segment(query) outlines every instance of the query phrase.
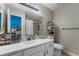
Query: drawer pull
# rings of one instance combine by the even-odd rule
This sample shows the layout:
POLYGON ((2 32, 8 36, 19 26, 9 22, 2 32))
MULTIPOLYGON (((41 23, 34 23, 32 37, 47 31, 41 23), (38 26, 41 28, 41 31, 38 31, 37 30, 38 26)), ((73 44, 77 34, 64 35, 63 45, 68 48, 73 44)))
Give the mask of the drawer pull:
POLYGON ((48 55, 48 51, 47 49, 47 53, 48 55))
POLYGON ((44 57, 46 53, 44 51, 44 57))

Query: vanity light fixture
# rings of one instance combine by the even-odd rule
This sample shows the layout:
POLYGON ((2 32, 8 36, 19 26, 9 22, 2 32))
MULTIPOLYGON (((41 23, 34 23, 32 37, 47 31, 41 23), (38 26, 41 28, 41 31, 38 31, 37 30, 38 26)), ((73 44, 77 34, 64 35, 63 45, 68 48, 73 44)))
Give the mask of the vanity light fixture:
POLYGON ((28 7, 34 10, 39 11, 39 9, 27 3, 18 3, 24 6, 28 7))

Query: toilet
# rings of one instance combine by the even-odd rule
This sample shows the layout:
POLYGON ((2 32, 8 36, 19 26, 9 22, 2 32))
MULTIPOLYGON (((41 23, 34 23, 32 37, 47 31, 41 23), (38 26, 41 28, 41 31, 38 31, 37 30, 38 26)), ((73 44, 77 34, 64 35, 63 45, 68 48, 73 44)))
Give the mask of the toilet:
POLYGON ((54 43, 54 56, 62 56, 63 45, 58 43, 54 43))
MULTIPOLYGON (((53 45, 54 49, 54 56, 62 56, 62 50, 64 49, 63 45, 58 43, 54 43, 54 47, 53 45)), ((54 39, 54 36, 48 36, 49 39, 54 39)))

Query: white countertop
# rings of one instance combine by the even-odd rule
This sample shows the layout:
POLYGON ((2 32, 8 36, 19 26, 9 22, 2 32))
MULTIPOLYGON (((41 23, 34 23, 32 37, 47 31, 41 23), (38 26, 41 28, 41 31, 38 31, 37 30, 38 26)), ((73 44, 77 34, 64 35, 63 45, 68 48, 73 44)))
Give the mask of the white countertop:
POLYGON ((53 39, 35 39, 37 40, 26 41, 14 44, 2 46, 0 46, 0 55, 2 55, 16 51, 24 49, 30 48, 34 46, 35 46, 49 42, 53 41, 53 39))

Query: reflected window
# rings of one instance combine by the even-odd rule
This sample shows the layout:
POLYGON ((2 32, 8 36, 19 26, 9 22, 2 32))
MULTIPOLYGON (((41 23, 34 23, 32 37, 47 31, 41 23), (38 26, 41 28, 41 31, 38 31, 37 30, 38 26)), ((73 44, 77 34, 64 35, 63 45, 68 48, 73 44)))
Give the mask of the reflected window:
POLYGON ((10 18, 10 33, 12 28, 13 28, 19 31, 21 31, 21 17, 19 16, 11 15, 10 18))

